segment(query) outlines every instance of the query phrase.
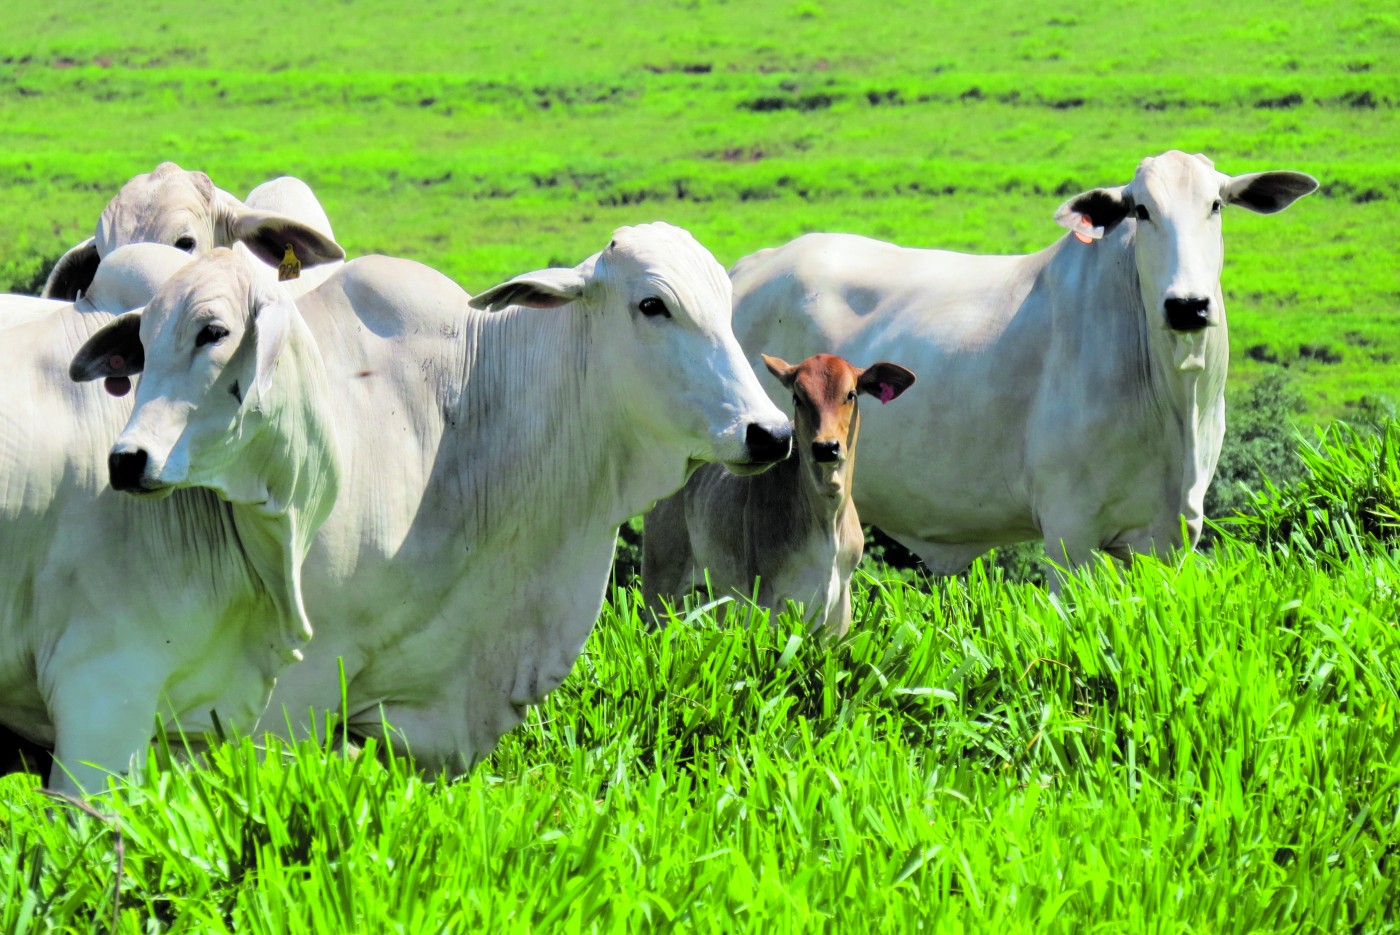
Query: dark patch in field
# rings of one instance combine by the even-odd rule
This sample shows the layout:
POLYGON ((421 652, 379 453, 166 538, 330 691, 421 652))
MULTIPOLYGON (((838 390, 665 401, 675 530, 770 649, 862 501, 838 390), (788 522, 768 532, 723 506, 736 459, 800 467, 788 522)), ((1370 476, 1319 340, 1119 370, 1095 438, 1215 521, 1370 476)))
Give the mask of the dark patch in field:
POLYGON ((963 92, 959 96, 959 100, 967 101, 968 100, 975 100, 979 101, 984 99, 984 95, 980 88, 975 86, 963 92))
POLYGON ((1349 344, 1356 347, 1369 347, 1375 345, 1375 340, 1360 332, 1352 330, 1343 333, 1343 339, 1349 344))
POLYGON ((1071 98, 1062 100, 1050 101, 1049 106, 1053 109, 1059 110, 1072 109, 1082 107, 1085 103, 1085 98, 1071 98))
POLYGON ((1384 200, 1384 193, 1375 188, 1368 188, 1352 196, 1352 201, 1358 204, 1362 204, 1380 200, 1384 200))
POLYGON ((1342 355, 1334 351, 1329 346, 1309 344, 1299 344, 1298 355, 1300 359, 1314 360, 1326 364, 1336 364, 1343 361, 1342 355))
POLYGON ((770 112, 786 110, 793 110, 804 112, 826 109, 843 96, 818 92, 800 96, 763 96, 739 103, 739 108, 756 112, 770 112))
POLYGON ((1253 106, 1257 109, 1290 109, 1304 103, 1304 97, 1296 91, 1280 97, 1261 99, 1253 106))
POLYGON ((429 96, 431 97, 424 97, 418 101, 418 106, 426 108, 426 107, 430 107, 437 103, 437 98, 429 96))
POLYGON ((899 90, 895 89, 890 89, 885 91, 871 90, 866 92, 867 101, 872 106, 904 106, 905 102, 899 90))
POLYGON ((694 75, 711 73, 713 69, 712 63, 674 63, 669 65, 663 65, 647 64, 643 65, 644 70, 654 74, 681 73, 694 75))
POLYGON ((1365 109, 1374 109, 1378 106, 1378 102, 1370 89, 1366 89, 1360 92, 1347 92, 1340 97, 1340 102, 1352 108, 1365 109))
POLYGON ((1267 344, 1255 344, 1248 347, 1244 352, 1245 357, 1251 360, 1258 362, 1275 364, 1279 363, 1279 358, 1272 351, 1267 344))
POLYGON ((1394 355, 1390 352, 1382 351, 1369 354, 1372 361, 1383 364, 1388 364, 1393 361, 1394 355))

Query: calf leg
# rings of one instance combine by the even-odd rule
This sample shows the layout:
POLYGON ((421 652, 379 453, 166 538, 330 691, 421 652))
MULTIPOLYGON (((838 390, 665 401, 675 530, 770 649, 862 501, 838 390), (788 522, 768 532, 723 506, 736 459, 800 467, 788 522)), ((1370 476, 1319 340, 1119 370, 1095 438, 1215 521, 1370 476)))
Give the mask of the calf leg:
POLYGON ((662 598, 674 602, 688 593, 692 585, 693 553, 685 513, 684 491, 658 502, 645 517, 643 532, 642 591, 645 605, 655 613, 660 610, 662 598))

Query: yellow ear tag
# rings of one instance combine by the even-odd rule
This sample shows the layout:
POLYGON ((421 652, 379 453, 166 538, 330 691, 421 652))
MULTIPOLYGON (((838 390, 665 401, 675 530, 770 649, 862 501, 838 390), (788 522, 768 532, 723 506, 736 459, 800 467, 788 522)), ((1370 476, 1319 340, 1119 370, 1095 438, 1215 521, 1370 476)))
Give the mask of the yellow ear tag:
POLYGON ((285 254, 278 268, 278 282, 293 280, 299 278, 301 269, 301 263, 295 255, 292 244, 287 244, 285 248, 285 254))

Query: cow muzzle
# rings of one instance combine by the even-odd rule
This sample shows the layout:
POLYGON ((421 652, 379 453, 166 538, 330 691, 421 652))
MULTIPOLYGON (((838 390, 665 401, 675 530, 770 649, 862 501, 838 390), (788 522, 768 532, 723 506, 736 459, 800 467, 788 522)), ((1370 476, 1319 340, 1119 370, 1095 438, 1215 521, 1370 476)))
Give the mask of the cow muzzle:
POLYGON ((143 448, 133 450, 114 450, 109 454, 108 466, 111 485, 115 490, 138 493, 147 492, 151 489, 144 484, 145 474, 149 459, 147 453, 143 448))
POLYGON ((1167 325, 1172 331, 1188 333, 1197 332, 1213 324, 1211 312, 1211 302, 1209 298, 1189 296, 1165 298, 1163 306, 1167 325))

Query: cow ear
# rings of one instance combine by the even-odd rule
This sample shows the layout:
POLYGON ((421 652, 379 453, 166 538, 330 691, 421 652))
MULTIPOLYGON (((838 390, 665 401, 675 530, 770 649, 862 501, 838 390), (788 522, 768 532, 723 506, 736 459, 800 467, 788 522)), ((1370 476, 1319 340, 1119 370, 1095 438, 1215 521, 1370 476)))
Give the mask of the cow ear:
POLYGON ((49 275, 41 294, 42 298, 76 301, 80 293, 88 289, 95 275, 101 259, 98 253, 94 238, 89 237, 66 252, 59 260, 49 275))
POLYGON ((1111 230, 1126 216, 1131 207, 1131 201, 1125 194, 1124 187, 1094 189, 1080 194, 1068 200, 1056 210, 1055 222, 1079 235, 1081 239, 1098 239, 1111 230))
POLYGON ((858 391, 877 397, 883 403, 887 403, 899 396, 915 382, 916 378, 912 372, 900 365, 888 362, 878 362, 862 370, 857 381, 858 391))
POLYGON ((256 356, 255 388, 260 400, 265 398, 270 391, 278 360, 289 342, 294 316, 298 314, 295 305, 284 297, 259 306, 254 321, 256 356))
POLYGON ((469 304, 474 308, 495 312, 512 304, 536 308, 556 308, 580 299, 583 295, 587 280, 579 268, 550 268, 520 275, 506 282, 485 290, 472 298, 469 304))
POLYGON ((294 258, 301 266, 309 267, 344 259, 345 253, 338 243, 310 226, 281 214, 245 208, 239 203, 242 209, 231 218, 230 227, 232 239, 243 243, 262 261, 276 268, 282 263, 289 247, 294 253, 294 258))
POLYGON ((1283 210, 1299 198, 1308 195, 1318 188, 1318 181, 1308 174, 1291 171, 1271 171, 1241 175, 1228 179, 1221 189, 1222 198, 1226 203, 1239 205, 1254 212, 1262 214, 1272 214, 1283 210))
POLYGON ((142 313, 138 310, 122 314, 98 331, 79 348, 70 364, 69 375, 74 382, 85 382, 99 379, 128 377, 141 373, 144 366, 144 351, 139 332, 142 313))
POLYGON ((782 359, 764 354, 762 358, 769 372, 786 388, 792 388, 797 368, 782 359))

